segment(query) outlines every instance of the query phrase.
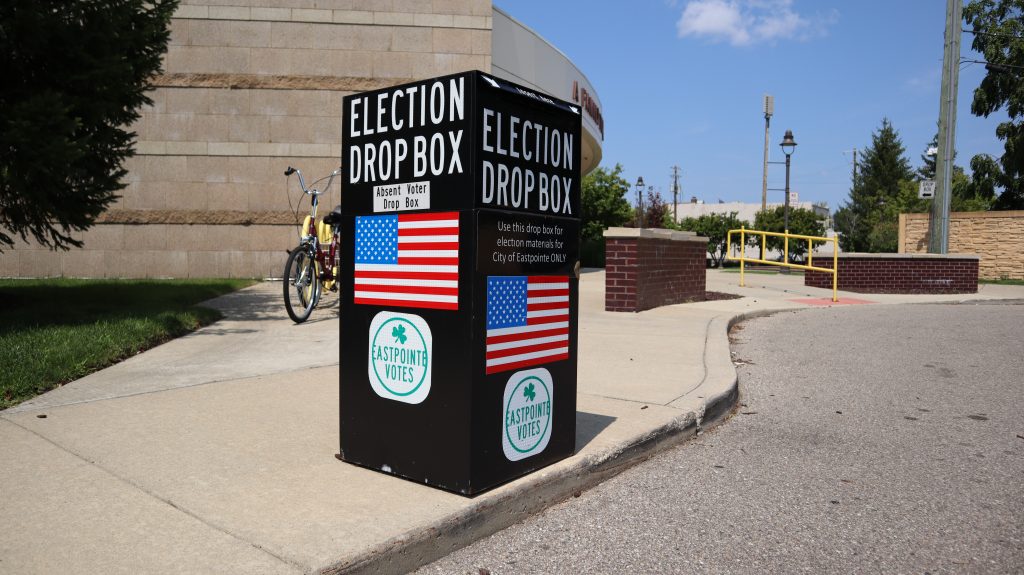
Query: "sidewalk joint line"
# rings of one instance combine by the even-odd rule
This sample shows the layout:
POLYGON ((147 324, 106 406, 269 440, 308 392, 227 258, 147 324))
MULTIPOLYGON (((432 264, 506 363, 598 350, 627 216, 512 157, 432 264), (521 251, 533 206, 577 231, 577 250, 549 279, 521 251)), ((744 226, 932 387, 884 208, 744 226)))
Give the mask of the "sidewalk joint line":
POLYGON ((120 399, 165 393, 180 390, 215 384, 232 382, 285 373, 298 373, 310 370, 340 365, 339 362, 320 365, 305 366, 301 369, 295 370, 284 370, 277 372, 269 372, 242 377, 221 379, 217 380, 200 382, 161 389, 157 389, 107 397, 100 397, 50 405, 28 406, 22 410, 19 405, 0 412, 0 418, 7 414, 15 414, 89 404, 120 399))

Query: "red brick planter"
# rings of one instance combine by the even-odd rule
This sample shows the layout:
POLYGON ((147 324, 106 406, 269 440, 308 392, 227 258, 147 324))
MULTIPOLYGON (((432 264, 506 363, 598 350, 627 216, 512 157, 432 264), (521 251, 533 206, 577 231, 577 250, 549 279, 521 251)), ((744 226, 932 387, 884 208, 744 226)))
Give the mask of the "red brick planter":
POLYGON ((606 311, 634 312, 704 298, 706 287, 706 260, 707 239, 692 233, 658 229, 610 228, 604 232, 606 243, 606 279, 605 283, 606 311))
MULTIPOLYGON (((846 253, 838 255, 838 289, 862 293, 924 294, 976 293, 978 284, 979 256, 967 254, 878 254, 846 253)), ((803 283, 807 286, 831 289, 832 284, 831 274, 806 270, 803 283)), ((812 260, 815 267, 832 268, 832 257, 819 255, 812 260)))

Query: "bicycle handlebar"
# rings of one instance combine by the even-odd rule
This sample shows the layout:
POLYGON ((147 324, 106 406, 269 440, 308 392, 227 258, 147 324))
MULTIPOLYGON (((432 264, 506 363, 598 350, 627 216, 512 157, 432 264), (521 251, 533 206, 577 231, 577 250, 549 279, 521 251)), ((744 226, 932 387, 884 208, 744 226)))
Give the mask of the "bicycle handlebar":
MULTIPOLYGON (((301 171, 290 166, 289 165, 284 174, 286 176, 290 176, 296 172, 298 175, 300 187, 304 193, 314 196, 317 196, 324 193, 315 189, 310 189, 306 187, 301 171)), ((340 167, 330 174, 327 184, 324 188, 325 191, 330 188, 334 178, 342 173, 340 167)), ((314 186, 325 178, 322 178, 313 183, 314 186)))

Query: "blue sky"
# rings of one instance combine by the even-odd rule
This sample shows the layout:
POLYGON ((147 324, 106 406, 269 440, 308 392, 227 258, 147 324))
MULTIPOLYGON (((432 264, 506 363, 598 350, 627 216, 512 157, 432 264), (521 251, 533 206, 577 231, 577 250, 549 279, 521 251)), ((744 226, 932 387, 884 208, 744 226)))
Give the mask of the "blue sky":
MULTIPOLYGON (((681 166, 681 199, 695 195, 706 202, 729 201, 760 202, 764 137, 763 94, 774 95, 776 109, 771 123, 770 152, 772 162, 785 159, 778 145, 786 129, 792 129, 798 146, 792 158, 791 187, 803 201, 826 201, 833 211, 847 200, 851 178, 851 149, 870 146, 871 135, 887 116, 899 133, 914 168, 937 129, 946 1, 942 0, 859 1, 809 0, 699 0, 605 1, 499 0, 495 4, 549 40, 577 64, 597 90, 605 117, 604 166, 621 163, 631 184, 641 175, 670 201, 671 165, 681 166)), ((985 73, 983 65, 964 65, 960 73, 957 138, 958 164, 966 166, 974 153, 1002 154, 1002 144, 995 136, 995 126, 1006 114, 979 119, 970 113, 971 95, 985 73)), ((769 165, 769 188, 783 188, 784 165, 769 165)), ((970 50, 971 34, 962 34, 962 58, 982 59, 970 50)), ((783 193, 769 191, 769 201, 782 202, 783 193)))

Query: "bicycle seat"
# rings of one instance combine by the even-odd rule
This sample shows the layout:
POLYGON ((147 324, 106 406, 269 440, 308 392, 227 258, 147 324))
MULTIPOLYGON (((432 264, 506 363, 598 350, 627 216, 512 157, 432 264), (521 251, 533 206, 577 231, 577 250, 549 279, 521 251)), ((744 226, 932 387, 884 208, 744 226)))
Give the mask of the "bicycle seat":
POLYGON ((331 225, 336 225, 341 223, 341 209, 339 204, 328 214, 324 217, 322 221, 326 224, 331 225))

